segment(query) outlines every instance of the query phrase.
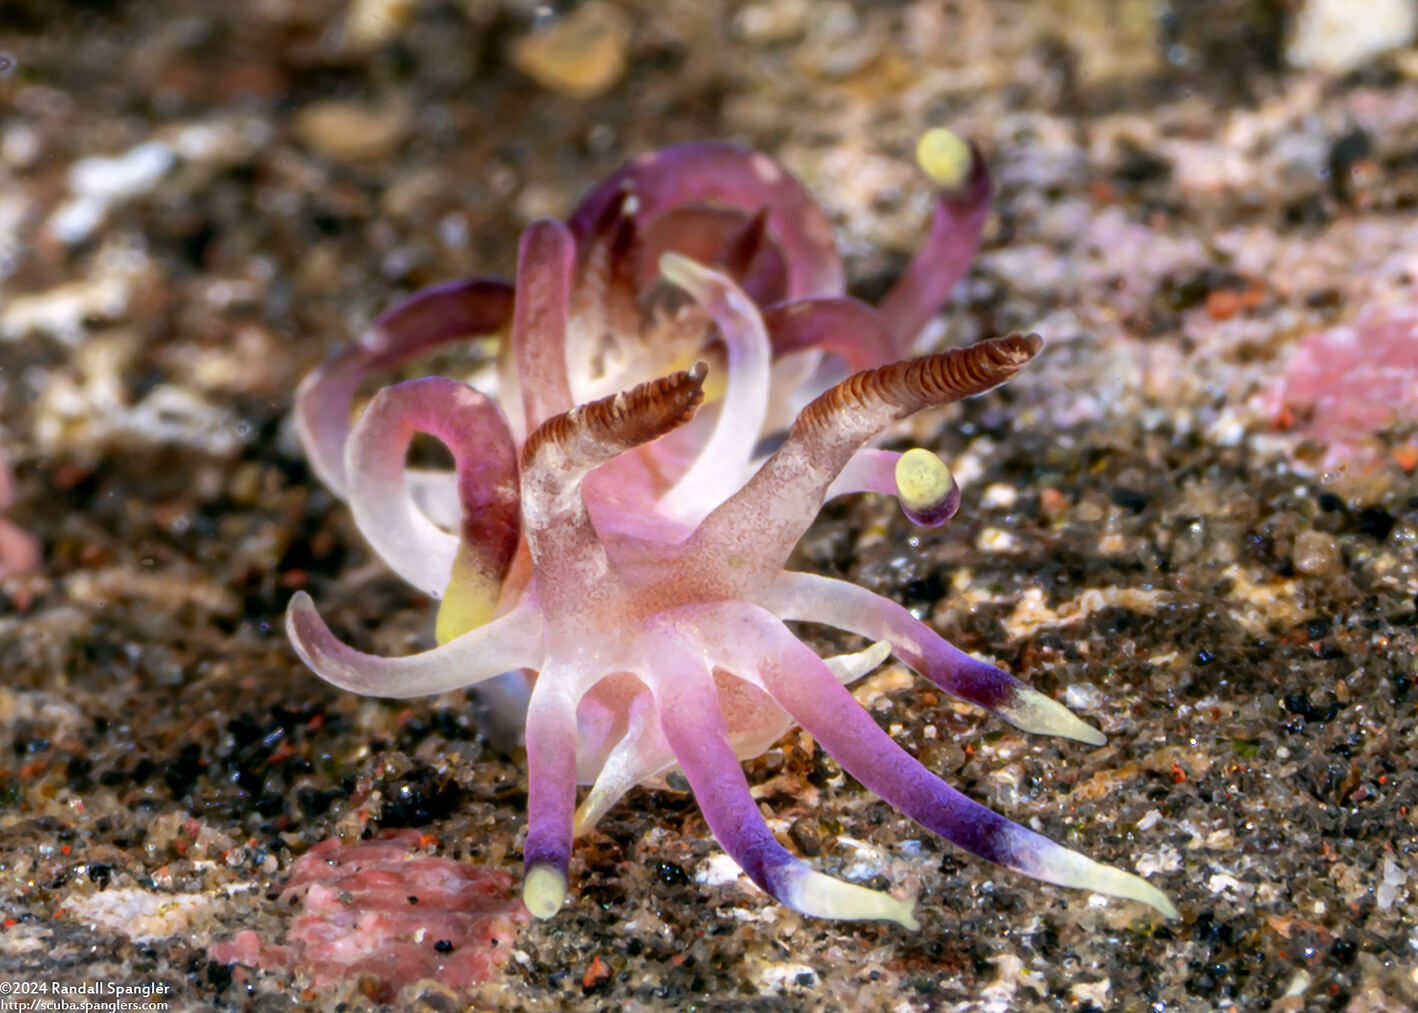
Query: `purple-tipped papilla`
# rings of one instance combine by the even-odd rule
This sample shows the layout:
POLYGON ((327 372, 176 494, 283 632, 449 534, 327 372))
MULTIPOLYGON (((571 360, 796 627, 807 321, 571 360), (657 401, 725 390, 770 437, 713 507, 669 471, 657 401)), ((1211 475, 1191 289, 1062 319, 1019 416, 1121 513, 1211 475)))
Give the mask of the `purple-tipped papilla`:
POLYGON ((944 691, 995 714, 1024 731, 1065 737, 1093 745, 1103 745, 1105 737, 1061 705, 1006 673, 955 648, 899 604, 845 581, 804 573, 783 573, 756 600, 780 619, 819 622, 890 644, 896 657, 944 691))

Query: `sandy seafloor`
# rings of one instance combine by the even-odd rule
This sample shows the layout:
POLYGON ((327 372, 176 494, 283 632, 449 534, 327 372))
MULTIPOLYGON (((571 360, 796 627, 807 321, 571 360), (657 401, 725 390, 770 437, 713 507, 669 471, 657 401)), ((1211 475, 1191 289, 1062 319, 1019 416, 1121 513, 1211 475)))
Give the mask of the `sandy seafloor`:
MULTIPOLYGON (((270 898, 296 856, 330 834, 412 823, 437 838, 437 853, 516 872, 526 784, 518 757, 493 744, 463 693, 405 704, 358 699, 310 676, 285 642, 279 619, 294 588, 308 588, 335 629, 364 649, 404 654, 428 643, 431 605, 384 569, 301 459, 288 414, 298 379, 401 295, 436 280, 512 270, 517 232, 534 217, 566 214, 582 191, 628 156, 667 143, 716 136, 762 147, 798 173, 830 210, 856 295, 875 299, 899 273, 926 225, 930 198, 910 155, 921 128, 946 123, 982 144, 1000 189, 983 253, 942 322, 947 344, 1029 327, 1050 341, 1043 357, 1004 392, 917 419, 904 436, 942 452, 967 482, 962 514, 938 532, 915 533, 892 503, 860 498, 827 508, 793 565, 849 578, 909 605, 963 648, 999 662, 1107 731, 1103 749, 1029 736, 933 695, 897 665, 869 678, 858 695, 888 731, 970 795, 1086 854, 1145 874, 1174 898, 1182 919, 1022 880, 949 848, 868 794, 796 733, 747 768, 783 839, 825 871, 920 895, 921 931, 799 918, 727 871, 688 794, 637 790, 578 849, 565 913, 522 930, 504 972, 466 1001, 504 1010, 1400 1010, 1418 1007, 1417 487, 1412 405, 1394 404, 1376 437, 1263 401, 1307 335, 1376 307, 1411 305, 1418 266, 1418 53, 1399 53, 1339 75, 1288 69, 1282 56, 1293 5, 1247 0, 723 4, 693 0, 620 3, 630 34, 591 37, 568 74, 611 64, 609 91, 582 100, 532 82, 511 62, 518 38, 557 12, 523 3, 427 2, 362 49, 339 41, 346 5, 328 0, 0 0, 0 437, 19 474, 12 518, 43 542, 42 568, 4 582, 0 610, 0 979, 167 984, 170 1008, 368 1008, 358 982, 317 989, 278 973, 234 974, 205 949, 247 927, 279 940, 288 914, 270 898), (90 184, 69 174, 77 159, 128 154, 90 184), (182 895, 135 919, 118 900, 182 895)), ((408 1008, 453 1009, 459 1000, 434 988, 404 994, 408 1008)), ((476 349, 428 368, 468 369, 476 349)))

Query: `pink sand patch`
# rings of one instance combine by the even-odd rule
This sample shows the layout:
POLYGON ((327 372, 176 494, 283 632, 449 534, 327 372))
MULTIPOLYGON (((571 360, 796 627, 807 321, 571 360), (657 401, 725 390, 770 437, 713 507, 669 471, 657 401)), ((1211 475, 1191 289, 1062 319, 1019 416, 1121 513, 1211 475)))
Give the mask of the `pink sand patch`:
POLYGON ((1356 452, 1364 454, 1365 438, 1386 428, 1418 425, 1418 306, 1408 305, 1397 308, 1381 308, 1363 311, 1353 322, 1312 335, 1300 343, 1290 356, 1283 377, 1264 395, 1265 412, 1280 425, 1298 424, 1303 435, 1326 448, 1325 466, 1337 465, 1356 452))
POLYGON ((489 979, 507 960, 517 927, 530 919, 520 900, 510 895, 512 877, 507 873, 422 854, 421 834, 405 829, 348 847, 335 838, 320 843, 295 861, 290 879, 280 896, 281 903, 300 905, 282 946, 266 943, 253 931, 242 932, 229 942, 212 945, 210 955, 214 961, 288 970, 310 976, 316 988, 344 978, 372 975, 391 993, 420 980, 431 979, 457 990, 489 979))
MULTIPOLYGON (((39 547, 33 538, 11 522, 0 516, 0 579, 15 574, 25 573, 35 568, 39 561, 39 547)), ((0 512, 10 506, 14 498, 13 476, 4 450, 0 447, 0 512)))

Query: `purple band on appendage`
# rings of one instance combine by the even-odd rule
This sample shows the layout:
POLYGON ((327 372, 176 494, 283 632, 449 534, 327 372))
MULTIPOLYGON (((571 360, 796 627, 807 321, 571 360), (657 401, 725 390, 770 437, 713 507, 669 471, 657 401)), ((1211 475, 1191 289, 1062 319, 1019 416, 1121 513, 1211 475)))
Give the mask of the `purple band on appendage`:
POLYGON ((558 678, 558 673, 543 671, 534 687, 529 705, 525 734, 528 769, 528 829, 523 851, 525 867, 529 870, 539 865, 552 866, 565 877, 568 869, 573 839, 573 820, 576 792, 576 719, 574 705, 557 689, 545 690, 543 680, 558 678))
POLYGON ((954 646, 896 602, 845 581, 803 573, 785 572, 759 600, 782 619, 821 623, 856 633, 872 640, 890 641, 893 653, 917 673, 948 693, 992 711, 1013 703, 1024 684, 994 666, 974 658, 954 646))
POLYGON ((947 785, 891 739, 831 673, 818 656, 789 633, 766 612, 752 621, 767 660, 760 671, 771 694, 836 761, 864 786, 926 828, 985 859, 1034 876, 1029 859, 1037 847, 1058 848, 1054 843, 1017 825, 947 785))
POLYGON ((961 503, 962 497, 958 484, 952 478, 950 492, 939 504, 925 511, 917 511, 902 503, 903 512, 912 523, 925 528, 932 528, 942 525, 953 517, 957 512, 961 503))
POLYGON ((717 841, 753 881, 776 899, 784 900, 774 870, 797 862, 774 838, 753 799, 740 762, 728 740, 728 730, 708 668, 692 659, 668 654, 657 660, 662 666, 681 665, 685 670, 682 677, 675 680, 673 693, 657 700, 662 732, 690 784, 701 811, 717 841))

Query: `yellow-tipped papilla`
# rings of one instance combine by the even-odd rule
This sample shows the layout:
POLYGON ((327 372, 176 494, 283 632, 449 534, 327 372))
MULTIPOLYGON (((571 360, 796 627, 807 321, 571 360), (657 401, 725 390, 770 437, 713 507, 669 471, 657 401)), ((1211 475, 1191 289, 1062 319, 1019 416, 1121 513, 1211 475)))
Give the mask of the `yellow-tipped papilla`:
POLYGON ((1014 698, 999 707, 998 713, 1017 727, 1030 733, 1060 736, 1094 746, 1106 745, 1107 739, 1103 733, 1075 715, 1064 705, 1028 687, 1021 686, 1015 689, 1014 698))
POLYGON ((917 143, 916 156, 920 168, 937 186, 947 189, 959 189, 969 177, 974 157, 970 145, 950 130, 942 128, 933 128, 922 134, 917 143))
POLYGON ((543 920, 551 918, 558 913, 566 897, 567 887, 566 878, 561 872, 549 865, 536 865, 527 872, 524 883, 523 902, 532 915, 543 920))
POLYGON ((1070 850, 1059 847, 1047 853, 1034 868, 1026 870, 1026 874, 1043 881, 1140 902, 1151 907, 1169 919, 1180 918, 1178 910, 1164 893, 1141 877, 1095 861, 1070 850))
POLYGON ((810 916, 842 920, 882 920, 894 922, 909 930, 916 931, 921 927, 914 913, 915 899, 901 900, 884 893, 841 881, 811 869, 799 862, 782 871, 781 897, 791 907, 810 916))
POLYGON ((499 602, 501 590, 499 578, 492 573, 478 547, 464 541, 459 546, 447 588, 439 606, 436 622, 435 636, 438 643, 443 644, 485 624, 494 617, 499 602))
POLYGON ((896 464, 894 472, 898 498, 905 512, 912 521, 923 526, 932 526, 942 523, 954 514, 959 502, 959 491, 949 467, 935 454, 921 448, 914 448, 902 454, 896 464))

